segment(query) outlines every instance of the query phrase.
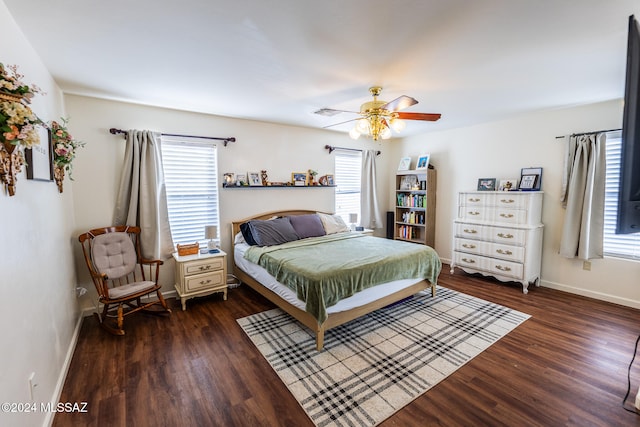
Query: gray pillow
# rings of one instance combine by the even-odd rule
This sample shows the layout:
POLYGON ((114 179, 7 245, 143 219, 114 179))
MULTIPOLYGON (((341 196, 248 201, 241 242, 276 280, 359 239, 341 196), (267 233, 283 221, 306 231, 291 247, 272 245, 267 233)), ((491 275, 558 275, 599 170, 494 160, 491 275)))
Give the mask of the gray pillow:
POLYGON ((276 245, 300 239, 298 235, 292 226, 288 217, 269 220, 253 220, 248 222, 252 236, 258 246, 269 246, 276 245))
POLYGON ((288 217, 294 229, 300 238, 314 237, 326 235, 322 222, 317 214, 305 214, 303 215, 293 215, 288 217))

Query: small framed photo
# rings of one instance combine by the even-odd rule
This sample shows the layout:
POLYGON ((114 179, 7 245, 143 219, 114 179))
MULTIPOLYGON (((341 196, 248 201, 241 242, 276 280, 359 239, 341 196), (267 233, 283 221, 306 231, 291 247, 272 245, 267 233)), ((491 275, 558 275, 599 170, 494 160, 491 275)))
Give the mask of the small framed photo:
POLYGON ((540 167, 531 167, 527 168, 521 168, 521 175, 519 189, 523 191, 540 191, 542 183, 542 173, 543 169, 540 167))
POLYGON ((412 190, 419 189, 420 183, 419 185, 418 177, 415 175, 405 175, 404 177, 403 175, 400 185, 400 190, 412 190))
POLYGON ((518 189, 518 180, 516 179, 501 179, 499 183, 498 190, 499 191, 514 191, 518 189))
POLYGON ((305 172, 292 172, 291 176, 291 180, 294 186, 305 186, 307 181, 307 173, 305 172))
POLYGON ((538 179, 538 175, 532 174, 530 175, 524 175, 521 177, 520 186, 519 188, 523 190, 532 190, 534 189, 538 179))
POLYGON ((236 177, 236 185, 239 186, 244 186, 248 185, 247 178, 246 174, 237 174, 236 177))
POLYGON ((477 190, 480 191, 495 191, 496 187, 496 178, 479 178, 478 181, 477 190))
POLYGON ((334 184, 334 175, 330 174, 328 174, 320 177, 318 181, 319 181, 320 185, 325 186, 333 186, 334 184))
POLYGON ((250 186, 261 186, 262 184, 260 173, 256 172, 248 172, 247 174, 248 178, 248 182, 250 186))
POLYGON ((428 154, 424 154, 419 157, 418 160, 416 168, 417 170, 421 170, 428 169, 429 165, 429 161, 430 155, 428 154))
POLYGON ((410 169, 411 163, 411 157, 402 157, 399 164, 398 169, 398 171, 405 171, 410 169))
POLYGON ((223 186, 226 187, 235 185, 236 180, 235 178, 235 174, 233 173, 224 173, 223 178, 223 186))

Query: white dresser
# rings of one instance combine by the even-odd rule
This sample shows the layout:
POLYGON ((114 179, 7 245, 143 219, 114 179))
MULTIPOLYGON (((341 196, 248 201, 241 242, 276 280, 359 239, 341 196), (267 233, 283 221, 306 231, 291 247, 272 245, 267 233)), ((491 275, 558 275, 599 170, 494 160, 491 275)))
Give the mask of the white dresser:
POLYGON ((543 196, 543 192, 522 192, 478 191, 459 193, 457 217, 454 221, 454 235, 451 274, 456 266, 468 273, 480 273, 487 276, 492 276, 502 281, 520 282, 526 295, 530 282, 539 287, 541 265, 543 230, 544 226, 541 221, 543 196))

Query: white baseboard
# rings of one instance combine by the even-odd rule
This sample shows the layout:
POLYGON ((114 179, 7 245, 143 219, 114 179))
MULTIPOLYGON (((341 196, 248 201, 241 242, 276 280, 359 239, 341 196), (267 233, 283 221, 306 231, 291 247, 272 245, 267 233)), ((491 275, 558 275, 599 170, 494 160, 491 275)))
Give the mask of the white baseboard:
POLYGON ((541 286, 587 297, 620 305, 633 308, 640 309, 640 302, 626 298, 619 297, 600 292, 592 291, 554 282, 543 280, 541 280, 541 286))

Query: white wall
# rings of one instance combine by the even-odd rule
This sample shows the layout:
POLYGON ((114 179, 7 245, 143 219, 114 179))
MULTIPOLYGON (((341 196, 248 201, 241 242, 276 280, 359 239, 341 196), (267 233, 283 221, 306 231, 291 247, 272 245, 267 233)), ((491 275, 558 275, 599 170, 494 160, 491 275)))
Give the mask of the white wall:
MULTIPOLYGON (((640 290, 637 279, 640 274, 640 262, 609 258, 592 261, 591 271, 582 270, 582 261, 563 258, 558 255, 564 215, 560 202, 560 192, 563 157, 564 140, 555 137, 575 133, 620 128, 622 124, 622 102, 618 100, 579 107, 539 112, 492 123, 406 138, 397 156, 411 155, 414 159, 422 153, 429 153, 438 173, 437 198, 437 227, 435 248, 442 258, 449 261, 452 253, 452 222, 455 217, 457 192, 476 189, 478 178, 493 177, 500 179, 519 178, 521 167, 543 167, 543 188, 544 194, 543 221, 545 225, 542 267, 542 286, 550 287, 638 308, 640 308, 640 290)), ((393 199, 389 197, 388 206, 393 206, 393 199)))
MULTIPOLYGON (((334 172, 334 156, 323 147, 328 144, 341 147, 375 149, 383 152, 377 159, 379 166, 379 199, 383 204, 388 191, 389 174, 385 162, 393 158, 391 145, 362 140, 353 141, 341 133, 214 116, 71 95, 66 95, 65 100, 67 109, 72 120, 74 136, 87 143, 78 155, 74 164, 75 236, 92 228, 111 225, 125 145, 124 137, 111 135, 108 131, 112 126, 121 129, 147 129, 167 133, 236 138, 238 142, 218 145, 219 182, 225 172, 243 173, 267 170, 270 181, 289 181, 293 171, 317 170, 320 175, 334 172)), ((227 253, 231 253, 231 221, 244 218, 259 213, 292 208, 328 211, 334 211, 334 190, 330 188, 250 189, 221 189, 219 198, 221 222, 221 246, 227 253)), ((81 284, 91 291, 82 301, 83 307, 92 307, 91 298, 95 298, 95 292, 81 257, 80 246, 75 246, 77 273, 81 284)), ((174 277, 173 260, 168 260, 161 270, 161 279, 164 293, 173 291, 174 277)), ((378 233, 385 234, 382 228, 378 233)))
MULTIPOLYGON (((4 343, 0 352, 0 402, 30 403, 28 380, 30 373, 35 372, 36 387, 34 397, 35 403, 56 401, 64 376, 64 369, 77 329, 79 313, 75 290, 76 281, 72 255, 72 231, 75 222, 72 204, 73 191, 67 179, 64 193, 59 194, 54 182, 27 181, 24 168, 17 181, 16 195, 11 197, 0 189, 0 316, 0 332, 4 343)), ((9 13, 4 3, 0 1, 0 63, 17 65, 25 83, 39 85, 47 95, 37 95, 30 106, 41 119, 48 121, 64 116, 61 92, 9 13)), ((0 412, 0 425, 23 426, 43 425, 51 415, 39 412, 15 414, 0 412)))

